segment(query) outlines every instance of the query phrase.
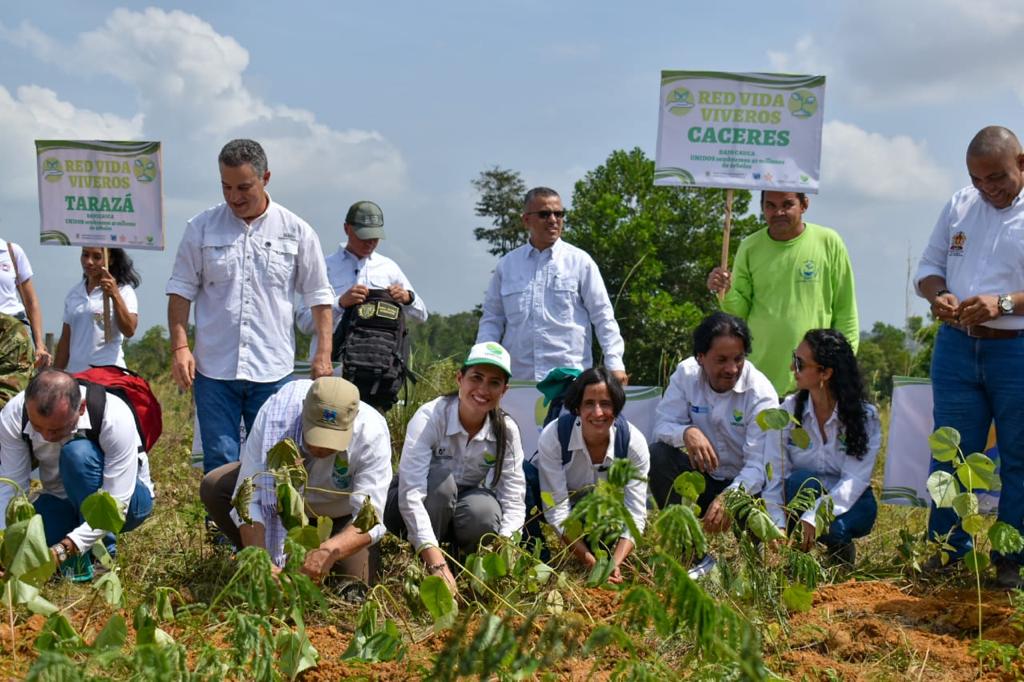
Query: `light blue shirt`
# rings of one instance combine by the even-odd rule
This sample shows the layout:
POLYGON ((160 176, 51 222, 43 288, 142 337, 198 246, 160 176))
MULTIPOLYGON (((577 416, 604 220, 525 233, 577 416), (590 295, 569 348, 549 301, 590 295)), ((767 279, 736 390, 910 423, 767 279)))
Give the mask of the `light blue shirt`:
POLYGON ((558 367, 589 368, 593 364, 591 348, 591 325, 604 353, 604 365, 611 370, 624 370, 624 344, 606 288, 597 265, 586 252, 560 239, 550 248, 540 251, 528 243, 508 253, 499 260, 485 296, 476 342, 500 342, 511 354, 512 379, 539 381, 552 369, 558 367))

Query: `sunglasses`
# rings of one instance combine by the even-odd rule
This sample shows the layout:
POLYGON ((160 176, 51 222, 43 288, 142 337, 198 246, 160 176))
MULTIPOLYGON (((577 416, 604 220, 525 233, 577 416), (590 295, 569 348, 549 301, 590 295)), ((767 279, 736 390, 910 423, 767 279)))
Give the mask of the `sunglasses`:
POLYGON ((792 363, 797 374, 808 368, 821 368, 820 364, 807 363, 797 355, 795 350, 792 355, 792 363))
POLYGON ((546 220, 553 216, 558 219, 564 219, 566 212, 565 210, 541 210, 539 211, 527 212, 526 215, 535 215, 544 220, 546 220))

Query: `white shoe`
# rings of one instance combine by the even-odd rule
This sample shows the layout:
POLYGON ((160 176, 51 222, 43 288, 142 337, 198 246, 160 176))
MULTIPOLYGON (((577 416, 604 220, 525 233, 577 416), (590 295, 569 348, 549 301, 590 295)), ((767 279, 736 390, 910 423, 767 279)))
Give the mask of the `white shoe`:
POLYGON ((688 570, 688 575, 691 579, 696 580, 709 574, 716 567, 717 562, 713 555, 708 553, 695 565, 688 570))

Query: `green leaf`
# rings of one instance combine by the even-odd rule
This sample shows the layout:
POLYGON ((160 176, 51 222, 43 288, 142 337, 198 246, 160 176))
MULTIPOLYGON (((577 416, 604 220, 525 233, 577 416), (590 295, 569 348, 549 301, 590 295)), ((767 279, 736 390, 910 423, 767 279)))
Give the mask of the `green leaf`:
POLYGON ((288 531, 287 536, 295 542, 309 550, 315 549, 320 546, 319 534, 316 527, 308 526, 297 526, 288 531))
POLYGON ((272 447, 267 453, 266 461, 268 469, 270 470, 294 466, 303 466, 302 459, 297 445, 292 439, 287 438, 282 440, 272 447))
POLYGON ((596 551, 596 562, 590 571, 587 580, 587 586, 594 587, 604 584, 615 569, 615 565, 612 557, 602 550, 596 551))
POLYGON ((800 583, 794 583, 785 588, 782 593, 782 599, 784 604, 790 611, 802 613, 808 612, 812 608, 813 600, 813 590, 806 586, 800 583))
POLYGON ((63 613, 57 612, 48 618, 35 642, 35 648, 39 651, 54 651, 58 650, 73 651, 84 647, 84 642, 63 613))
POLYGON ((304 511, 304 504, 301 496, 290 482, 277 482, 276 491, 278 510, 283 526, 290 531, 294 528, 307 525, 308 521, 304 511))
POLYGON ((972 571, 979 574, 987 568, 990 562, 987 554, 972 549, 963 556, 963 563, 972 571))
POLYGON ((58 611, 57 607, 40 595, 40 588, 12 577, 4 585, 1 599, 5 603, 9 600, 14 604, 26 606, 32 613, 48 616, 58 611))
POLYGON ((973 492, 964 492, 958 494, 953 498, 952 507, 960 519, 965 519, 970 516, 978 513, 978 498, 973 492))
POLYGON ((333 529, 333 520, 328 516, 318 516, 317 519, 316 529, 319 545, 331 537, 331 533, 333 529))
POLYGON ((759 427, 764 431, 775 430, 780 431, 790 424, 792 417, 789 412, 781 408, 770 408, 761 411, 757 414, 756 421, 759 427))
POLYGON ((508 572, 506 560, 500 554, 494 553, 489 553, 483 557, 482 563, 483 567, 490 579, 495 579, 506 576, 508 572))
POLYGON ((156 618, 162 621, 172 621, 176 618, 171 597, 174 590, 169 587, 160 586, 155 589, 155 600, 154 611, 156 618))
POLYGON ((773 467, 771 462, 767 462, 765 465, 765 473, 767 482, 771 482, 773 479, 773 467))
POLYGON ((17 578, 29 584, 39 587, 52 575, 56 567, 52 554, 46 541, 42 517, 37 514, 27 520, 18 522, 7 527, 0 550, 0 562, 6 570, 8 576, 17 578))
POLYGON ((984 527, 985 523, 983 516, 975 513, 962 518, 961 523, 964 531, 972 535, 975 535, 981 532, 984 527))
POLYGON ((960 435, 958 431, 951 427, 945 426, 938 429, 929 436, 928 440, 932 458, 938 461, 943 462, 953 461, 956 457, 959 450, 960 440, 960 435))
POLYGON ((420 598, 434 620, 436 630, 448 628, 453 624, 457 613, 457 606, 445 581, 440 576, 428 576, 420 583, 420 598))
POLYGON ((359 512, 352 523, 360 532, 364 533, 368 532, 380 523, 380 520, 376 510, 369 496, 365 496, 359 512))
POLYGON ((123 616, 119 613, 115 613, 110 618, 104 627, 94 640, 93 649, 97 651, 101 651, 109 649, 114 649, 118 650, 122 648, 126 640, 127 634, 127 625, 123 616))
POLYGON ((583 522, 578 518, 570 516, 572 517, 567 518, 563 526, 563 534, 569 542, 573 542, 583 536, 583 522))
POLYGON ((695 502, 704 491, 706 487, 706 482, 703 475, 699 472, 693 471, 686 471, 677 476, 673 483, 673 488, 681 497, 690 502, 695 502))
POLYGON ((249 513, 249 507, 251 503, 254 492, 254 477, 250 476, 242 480, 236 491, 231 503, 243 524, 252 525, 254 522, 249 513))
POLYGON ((316 666, 320 656, 301 627, 298 632, 285 629, 279 630, 275 638, 275 650, 277 657, 278 665, 287 678, 293 680, 303 671, 316 666))
POLYGON ((807 431, 801 427, 794 427, 790 433, 790 438, 795 445, 799 448, 804 449, 808 448, 810 444, 810 437, 807 431))
POLYGON ((975 489, 990 490, 994 476, 995 465, 993 461, 985 455, 980 453, 972 453, 965 458, 963 463, 956 466, 956 476, 967 490, 975 489))
POLYGON ((25 495, 17 494, 10 499, 7 507, 5 517, 6 521, 5 525, 9 526, 21 521, 26 521, 36 514, 34 506, 25 495))
POLYGON ((996 521, 987 533, 993 549, 1001 553, 1006 554, 1016 553, 1024 550, 1024 538, 1018 530, 1012 526, 1002 521, 996 521))
POLYGON ((556 504, 552 494, 548 491, 541 491, 541 500, 543 504, 546 508, 551 508, 556 506, 556 504))
POLYGON ((103 575, 95 582, 93 586, 103 597, 106 602, 112 606, 123 606, 123 592, 121 583, 116 572, 112 571, 103 575))
POLYGON ((930 474, 927 480, 927 488, 931 497, 938 508, 952 508, 953 500, 959 492, 959 487, 954 476, 948 472, 942 471, 935 471, 930 474))
POLYGON ((751 509, 746 518, 746 524, 750 531, 759 539, 766 542, 775 539, 780 539, 784 537, 783 533, 775 524, 769 515, 763 510, 755 507, 751 509))
POLYGON ((103 543, 104 542, 96 542, 91 549, 91 552, 94 558, 103 566, 109 569, 113 568, 114 561, 103 543))
POLYGON ((125 522, 125 506, 104 490, 98 490, 87 497, 83 502, 81 508, 81 513, 87 523, 95 529, 109 531, 115 534, 120 532, 125 522))

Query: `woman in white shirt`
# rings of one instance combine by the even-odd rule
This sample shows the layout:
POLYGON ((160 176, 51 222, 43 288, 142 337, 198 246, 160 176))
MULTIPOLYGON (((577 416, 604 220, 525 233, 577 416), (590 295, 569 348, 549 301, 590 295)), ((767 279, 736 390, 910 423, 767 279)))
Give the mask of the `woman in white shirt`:
MULTIPOLYGON (((583 371, 566 392, 564 404, 570 413, 548 424, 540 435, 537 456, 534 461, 539 471, 540 490, 550 493, 555 505, 545 505, 545 518, 570 547, 573 556, 589 570, 597 563, 591 546, 600 544, 601 539, 584 537, 572 540, 565 536, 564 524, 570 513, 570 508, 602 480, 607 480, 608 472, 616 457, 629 459, 636 471, 635 476, 625 487, 625 504, 639 533, 644 531, 646 516, 647 479, 650 463, 648 447, 643 433, 620 416, 626 401, 624 389, 611 372, 602 366, 583 371), (565 463, 562 450, 568 450, 569 458, 565 463)), ((614 568, 608 580, 613 583, 622 583, 621 564, 634 548, 634 542, 628 526, 620 529, 612 554, 614 568)))
POLYGON ((84 278, 72 287, 65 299, 62 331, 56 350, 55 366, 73 373, 82 371, 94 365, 114 365, 126 367, 122 346, 125 338, 133 337, 138 325, 137 300, 134 289, 140 285, 140 278, 126 252, 119 248, 109 248, 108 269, 103 268, 103 248, 83 247, 80 258, 84 278), (106 342, 103 324, 103 294, 109 295, 111 302, 111 338, 106 342))
POLYGON ((769 511, 778 526, 785 531, 788 522, 794 525, 799 513, 799 547, 806 552, 812 548, 816 538, 835 560, 852 566, 856 555, 853 539, 867 535, 873 527, 877 513, 877 504, 870 485, 871 475, 881 443, 881 428, 876 408, 864 400, 863 381, 850 344, 839 331, 828 329, 809 330, 793 355, 792 367, 798 390, 784 401, 783 408, 795 417, 808 436, 806 448, 796 443, 806 439, 793 436, 794 423, 787 426, 782 433, 767 432, 764 458, 771 474, 763 494, 769 511), (835 518, 827 528, 817 528, 817 512, 823 501, 823 494, 831 498, 835 518), (807 510, 786 509, 784 505, 791 505, 802 487, 812 490, 816 499, 807 510))
POLYGON ((500 344, 488 342, 474 345, 456 376, 458 391, 421 405, 408 424, 397 475, 390 486, 384 517, 386 528, 400 537, 407 537, 431 574, 443 577, 453 594, 457 591, 454 576, 440 547, 443 542, 464 553, 474 552, 487 534, 509 537, 523 525, 525 514, 522 441, 515 421, 498 407, 511 375, 509 354, 500 344))

